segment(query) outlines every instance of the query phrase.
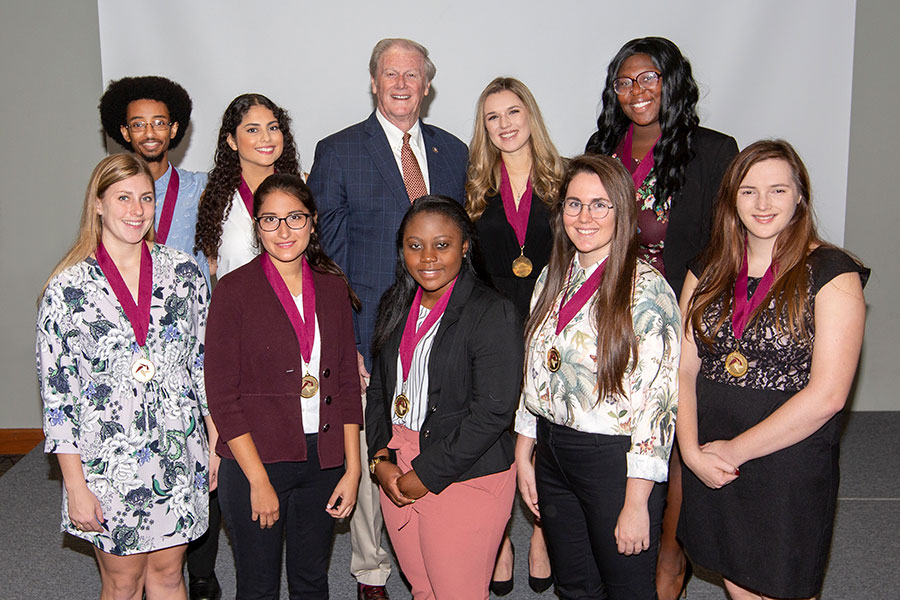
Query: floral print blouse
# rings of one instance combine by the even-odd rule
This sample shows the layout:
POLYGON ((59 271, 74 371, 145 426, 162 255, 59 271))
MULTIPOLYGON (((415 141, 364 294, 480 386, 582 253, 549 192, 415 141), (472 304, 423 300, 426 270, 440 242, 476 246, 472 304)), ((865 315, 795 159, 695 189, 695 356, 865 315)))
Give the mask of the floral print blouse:
MULTIPOLYGON (((627 476, 661 482, 667 479, 668 461, 673 443, 678 395, 677 371, 680 353, 681 319, 675 295, 662 275, 646 262, 638 259, 632 301, 632 315, 639 357, 628 365, 624 381, 625 396, 614 395, 598 399, 596 351, 597 334, 590 317, 596 295, 584 305, 557 337, 555 333, 561 300, 567 290, 561 292, 547 318, 536 331, 527 348, 523 390, 515 422, 515 432, 532 438, 536 436, 537 417, 584 432, 631 437, 631 445, 627 455, 627 476), (561 356, 561 367, 552 373, 547 366, 547 353, 554 346, 561 356)), ((577 256, 573 258, 569 296, 597 269, 600 263, 582 269, 577 256)), ((538 279, 532 300, 532 309, 546 282, 546 267, 538 279)))
POLYGON ((101 533, 85 532, 74 527, 68 517, 67 495, 63 485, 62 530, 87 540, 105 552, 121 556, 183 544, 202 535, 208 527, 208 443, 202 418, 208 414, 203 378, 204 336, 209 296, 206 281, 192 256, 157 244, 152 250, 153 282, 149 331, 144 350, 137 346, 132 328, 95 258, 89 258, 65 270, 50 282, 38 307, 36 357, 42 398, 46 452, 79 454, 87 485, 100 501, 104 518, 101 533), (148 356, 157 369, 154 377, 148 383, 140 383, 131 376, 131 363, 141 355, 148 356))

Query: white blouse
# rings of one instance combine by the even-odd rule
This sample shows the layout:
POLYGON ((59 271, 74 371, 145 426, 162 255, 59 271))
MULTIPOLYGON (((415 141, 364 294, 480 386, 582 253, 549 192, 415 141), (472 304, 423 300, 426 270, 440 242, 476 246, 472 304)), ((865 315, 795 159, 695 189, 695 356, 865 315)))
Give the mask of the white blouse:
POLYGON ((260 250, 255 244, 254 222, 243 201, 238 191, 236 190, 231 201, 227 217, 223 223, 217 260, 216 277, 220 279, 230 272, 248 263, 259 254, 260 250))
MULTIPOLYGON (((391 405, 391 417, 393 425, 402 425, 414 431, 419 431, 427 415, 428 405, 428 367, 433 343, 440 325, 442 316, 432 326, 415 347, 413 354, 411 366, 404 391, 402 366, 399 351, 397 355, 397 381, 395 386, 394 399, 403 392, 410 401, 410 408, 406 416, 400 417, 394 411, 393 401, 391 405)), ((431 310, 421 305, 415 328, 420 328, 431 310)))
MULTIPOLYGON (((318 432, 319 422, 320 394, 318 390, 311 398, 300 397, 303 428, 304 434, 313 434, 318 432)), ((309 365, 302 365, 302 355, 300 367, 304 374, 308 373, 313 375, 321 384, 320 373, 321 338, 317 315, 315 321, 315 335, 309 365)), ((306 318, 302 304, 302 294, 292 297, 302 318, 306 318)))

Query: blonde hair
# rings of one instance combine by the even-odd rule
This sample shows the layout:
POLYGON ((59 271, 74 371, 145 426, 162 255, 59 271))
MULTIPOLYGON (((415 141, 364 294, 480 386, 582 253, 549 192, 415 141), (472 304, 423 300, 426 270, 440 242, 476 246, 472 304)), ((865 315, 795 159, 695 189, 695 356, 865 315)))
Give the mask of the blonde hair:
MULTIPOLYGON (((43 286, 38 301, 42 298, 51 280, 64 270, 82 261, 95 252, 101 239, 102 229, 102 221, 96 209, 96 201, 114 184, 137 175, 146 175, 151 182, 154 181, 149 166, 143 158, 135 154, 121 153, 109 156, 100 161, 94 169, 86 190, 78 233, 74 244, 53 270, 43 286)), ((153 241, 156 235, 152 224, 144 238, 148 241, 153 241)))
POLYGON ((529 142, 532 158, 532 168, 531 179, 534 192, 549 208, 555 202, 560 191, 565 165, 551 140, 535 98, 525 84, 515 78, 497 77, 487 85, 477 101, 473 137, 469 147, 469 162, 466 186, 466 210, 473 220, 479 219, 487 204, 485 196, 499 194, 501 153, 487 135, 484 114, 484 105, 489 96, 504 91, 510 91, 520 99, 527 111, 531 133, 529 142))

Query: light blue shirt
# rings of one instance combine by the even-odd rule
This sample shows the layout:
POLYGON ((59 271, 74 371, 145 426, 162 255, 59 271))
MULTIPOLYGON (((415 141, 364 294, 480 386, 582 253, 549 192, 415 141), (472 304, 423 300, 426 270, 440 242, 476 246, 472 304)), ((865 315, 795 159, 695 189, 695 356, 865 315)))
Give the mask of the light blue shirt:
MULTIPOLYGON (((186 171, 181 169, 177 169, 179 177, 179 190, 172 221, 165 245, 187 253, 193 255, 209 286, 210 276, 208 261, 202 251, 193 253, 199 199, 206 186, 208 178, 207 173, 186 171)), ((165 174, 155 181, 156 207, 155 224, 158 230, 168 185, 173 167, 170 163, 165 174)))

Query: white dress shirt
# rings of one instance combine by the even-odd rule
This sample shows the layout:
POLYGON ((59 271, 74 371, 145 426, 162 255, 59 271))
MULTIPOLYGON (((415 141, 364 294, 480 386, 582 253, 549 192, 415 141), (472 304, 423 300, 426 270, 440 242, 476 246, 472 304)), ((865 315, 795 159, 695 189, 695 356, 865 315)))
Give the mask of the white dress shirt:
POLYGON ((402 131, 382 115, 380 111, 376 110, 376 116, 384 131, 394 156, 399 172, 403 174, 401 154, 404 133, 410 133, 410 146, 417 161, 423 177, 426 189, 430 194, 430 185, 427 161, 427 153, 419 119, 407 132, 402 131))

